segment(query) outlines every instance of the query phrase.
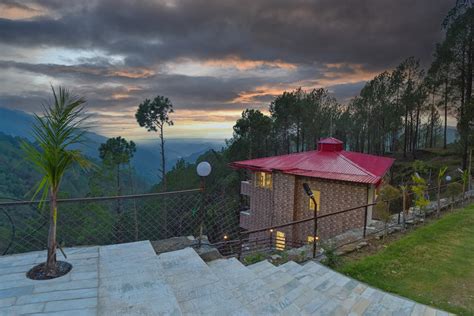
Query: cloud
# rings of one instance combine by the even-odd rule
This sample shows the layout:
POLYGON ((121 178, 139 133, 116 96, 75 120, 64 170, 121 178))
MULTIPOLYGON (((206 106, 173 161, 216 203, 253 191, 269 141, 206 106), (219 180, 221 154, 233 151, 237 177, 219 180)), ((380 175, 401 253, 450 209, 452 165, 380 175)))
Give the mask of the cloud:
POLYGON ((121 121, 125 127, 134 124, 133 111, 139 103, 158 94, 170 97, 176 108, 176 124, 202 124, 207 116, 209 122, 225 122, 226 127, 246 107, 265 108, 278 93, 300 87, 307 89, 327 87, 343 102, 356 94, 364 82, 383 70, 393 67, 409 55, 419 57, 425 65, 429 62, 434 45, 442 36, 441 21, 453 3, 443 0, 362 0, 358 1, 304 0, 170 0, 156 1, 98 0, 69 2, 50 0, 20 2, 8 0, 0 3, 0 48, 4 52, 0 58, 0 105, 35 111, 39 100, 48 96, 50 84, 62 84, 87 97, 90 107, 109 134, 121 121))

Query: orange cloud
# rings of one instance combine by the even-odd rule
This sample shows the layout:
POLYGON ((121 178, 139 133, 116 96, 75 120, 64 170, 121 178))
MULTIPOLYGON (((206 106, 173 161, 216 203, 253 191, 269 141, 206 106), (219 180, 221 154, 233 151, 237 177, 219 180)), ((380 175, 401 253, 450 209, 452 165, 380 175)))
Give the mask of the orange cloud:
POLYGON ((29 5, 31 4, 26 5, 16 4, 18 5, 12 4, 0 3, 0 18, 15 20, 27 19, 38 16, 43 15, 47 13, 44 9, 36 5, 29 5))
POLYGON ((203 62, 204 65, 212 67, 225 68, 232 67, 242 71, 247 70, 258 68, 264 66, 276 68, 280 68, 288 70, 293 70, 297 68, 297 65, 289 63, 279 60, 272 61, 256 60, 244 60, 237 56, 229 56, 222 59, 217 59, 207 60, 203 62))
POLYGON ((132 79, 136 79, 149 78, 156 74, 155 73, 155 72, 149 69, 143 68, 126 68, 128 69, 115 70, 109 71, 107 75, 108 76, 115 76, 127 78, 132 79))
POLYGON ((304 90, 309 90, 333 86, 335 85, 356 83, 363 81, 367 81, 375 77, 379 72, 365 70, 362 65, 356 64, 342 64, 325 64, 322 78, 301 80, 290 83, 269 84, 256 87, 252 90, 239 92, 239 96, 230 101, 229 103, 246 104, 260 104, 263 102, 258 99, 266 96, 275 97, 286 91, 291 91, 300 87, 304 90))

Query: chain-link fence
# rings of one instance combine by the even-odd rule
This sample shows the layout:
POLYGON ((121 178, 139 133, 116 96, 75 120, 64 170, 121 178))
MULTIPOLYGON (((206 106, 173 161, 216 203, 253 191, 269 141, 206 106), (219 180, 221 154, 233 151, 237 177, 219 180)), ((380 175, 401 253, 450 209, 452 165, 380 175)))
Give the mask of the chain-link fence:
MULTIPOLYGON (((237 237, 239 230, 238 200, 216 191, 195 189, 182 191, 113 197, 96 197, 77 199, 64 199, 58 201, 57 242, 62 247, 68 247, 86 245, 102 245, 144 240, 159 240, 173 237, 206 235, 210 243, 222 240, 223 236, 237 237)), ((0 202, 0 254, 8 254, 46 249, 47 243, 49 203, 21 201, 0 202)))
MULTIPOLYGON (((243 256, 258 252, 286 251, 294 248, 311 255, 314 249, 314 239, 316 235, 318 254, 324 245, 331 245, 336 248, 389 232, 414 227, 429 217, 438 215, 438 192, 440 213, 461 205, 473 194, 469 191, 455 194, 445 185, 426 189, 425 194, 428 204, 421 208, 414 203, 415 197, 413 192, 392 200, 389 204, 389 216, 380 216, 374 204, 359 206, 349 209, 335 211, 318 217, 317 233, 314 234, 314 218, 301 219, 294 222, 259 229, 252 232, 242 232, 239 226, 239 198, 217 189, 195 189, 181 191, 112 197, 95 197, 76 199, 64 199, 59 201, 58 212, 57 239, 60 247, 68 247, 86 245, 102 245, 144 240, 156 241, 173 237, 206 235, 209 243, 214 245, 225 255, 243 256), (335 223, 342 223, 348 212, 360 219, 361 226, 337 235, 326 237, 324 233, 326 228, 335 223), (372 221, 366 222, 368 207, 374 207, 372 221)), ((40 207, 40 202, 3 200, 0 204, 0 254, 10 254, 45 249, 47 244, 49 206, 47 201, 40 207)))

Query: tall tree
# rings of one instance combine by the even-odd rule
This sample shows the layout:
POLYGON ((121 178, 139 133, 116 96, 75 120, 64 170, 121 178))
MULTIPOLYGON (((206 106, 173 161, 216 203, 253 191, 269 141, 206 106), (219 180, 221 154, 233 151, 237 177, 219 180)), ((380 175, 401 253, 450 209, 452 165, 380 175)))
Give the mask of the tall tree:
MULTIPOLYGON (((119 197, 122 193, 121 188, 121 165, 128 165, 133 157, 136 150, 136 146, 133 141, 129 141, 119 136, 120 137, 110 138, 106 141, 107 142, 100 145, 99 150, 99 155, 105 165, 115 170, 116 176, 116 193, 119 197)), ((118 200, 117 213, 120 214, 121 210, 120 204, 120 199, 118 200)))
POLYGON ((233 128, 234 132, 233 139, 229 142, 230 150, 233 154, 234 159, 250 159, 268 156, 271 151, 271 142, 270 138, 272 127, 272 120, 267 116, 266 116, 258 110, 250 109, 246 109, 242 114, 241 118, 237 120, 237 121, 233 128))
POLYGON ((21 145, 25 151, 27 159, 32 162, 34 166, 43 176, 36 189, 35 196, 41 192, 44 200, 49 195, 50 208, 49 215, 49 228, 47 248, 47 258, 45 268, 46 275, 53 276, 57 273, 56 250, 57 246, 56 237, 58 210, 57 200, 62 178, 67 170, 75 164, 85 168, 91 165, 82 155, 80 151, 71 149, 72 146, 81 142, 84 135, 83 123, 86 118, 83 114, 83 105, 86 99, 71 94, 67 89, 60 87, 56 90, 52 86, 53 99, 44 108, 43 116, 35 115, 35 122, 33 126, 33 135, 36 142, 35 146, 25 142, 21 145))
POLYGON ((446 33, 444 41, 440 44, 440 48, 444 53, 443 63, 454 72, 454 79, 457 97, 459 101, 457 109, 458 115, 458 128, 461 137, 463 164, 464 169, 467 165, 467 159, 470 135, 474 112, 474 103, 472 99, 472 92, 474 77, 474 9, 468 1, 462 1, 458 0, 454 8, 448 14, 443 23, 446 33))
POLYGON ((169 115, 174 112, 172 103, 169 99, 163 96, 157 96, 152 100, 147 99, 139 105, 135 116, 138 123, 141 127, 145 127, 149 131, 158 132, 159 134, 161 145, 161 167, 160 171, 161 175, 161 180, 163 184, 163 188, 166 192, 166 170, 165 151, 164 128, 166 125, 171 126, 174 124, 169 115))

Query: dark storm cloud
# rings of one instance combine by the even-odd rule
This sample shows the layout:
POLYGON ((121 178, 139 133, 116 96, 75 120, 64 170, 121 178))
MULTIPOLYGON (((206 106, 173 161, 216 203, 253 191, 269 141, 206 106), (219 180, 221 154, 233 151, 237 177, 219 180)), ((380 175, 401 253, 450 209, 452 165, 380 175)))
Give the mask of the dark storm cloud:
MULTIPOLYGON (((179 108, 209 110, 228 107, 224 103, 237 97, 240 91, 251 89, 255 86, 270 82, 266 79, 250 77, 224 79, 208 76, 191 76, 161 73, 148 76, 131 77, 130 74, 137 74, 130 69, 126 70, 110 66, 83 64, 69 66, 54 64, 33 64, 10 61, 0 61, 0 69, 13 69, 30 72, 51 77, 58 81, 65 79, 72 79, 78 84, 74 89, 75 93, 87 95, 91 102, 91 106, 97 108, 109 106, 113 108, 125 107, 131 103, 137 105, 146 98, 152 98, 158 94, 169 96, 179 108), (98 84, 90 84, 94 81, 98 84)), ((22 106, 26 103, 29 97, 6 96, 0 106, 9 102, 22 106)), ((24 92, 31 97, 36 96, 37 92, 24 92)))
POLYGON ((56 1, 51 6, 60 17, 56 18, 44 16, 29 20, 0 20, 0 42, 26 46, 39 45, 54 45, 75 48, 100 48, 114 54, 123 54, 131 65, 145 65, 151 62, 186 57, 205 59, 236 55, 244 59, 261 60, 273 60, 278 59, 294 63, 337 63, 341 62, 358 63, 377 68, 393 65, 406 56, 414 55, 424 59, 429 58, 434 44, 440 38, 442 18, 454 2, 445 0, 398 1, 388 0, 338 1, 324 0, 317 1, 301 0, 293 1, 271 0, 251 1, 193 0, 160 2, 144 1, 106 0, 88 3, 72 12, 68 6, 61 7, 56 1))
POLYGON ((169 0, 157 1, 101 0, 79 1, 46 0, 30 1, 26 5, 19 1, 0 0, 0 106, 36 111, 49 96, 49 85, 65 85, 78 94, 86 96, 89 109, 106 130, 116 128, 118 122, 135 125, 133 114, 135 107, 146 98, 162 95, 169 97, 177 110, 175 114, 201 122, 234 121, 236 113, 247 107, 264 109, 282 91, 301 87, 308 89, 324 86, 334 93, 341 103, 358 94, 365 82, 379 72, 393 67, 408 56, 419 57, 425 66, 429 63, 435 43, 442 38, 441 21, 455 0, 369 0, 347 1, 321 0, 169 0))

